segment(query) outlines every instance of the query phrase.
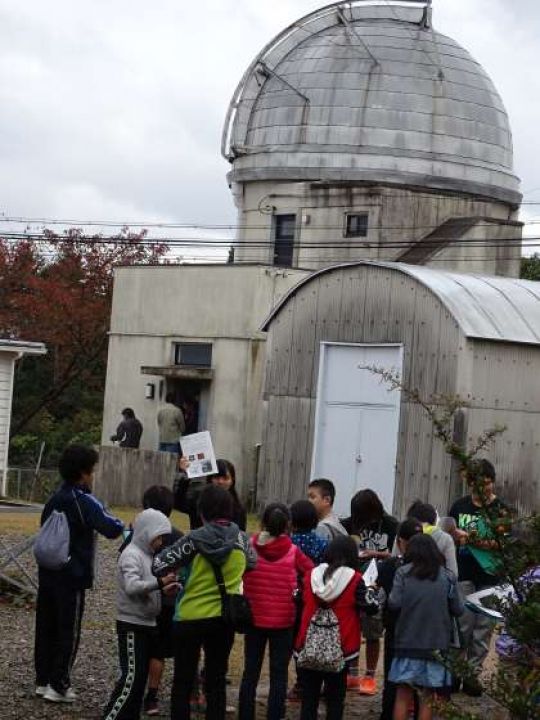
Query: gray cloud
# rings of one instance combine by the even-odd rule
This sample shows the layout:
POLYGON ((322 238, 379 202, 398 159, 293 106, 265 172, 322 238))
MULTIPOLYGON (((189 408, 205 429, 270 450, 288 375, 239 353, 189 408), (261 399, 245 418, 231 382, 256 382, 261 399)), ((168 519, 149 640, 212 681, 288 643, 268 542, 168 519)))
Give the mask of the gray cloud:
MULTIPOLYGON (((275 0, 268 4, 244 0, 201 0, 196 4, 167 0, 149 4, 140 0, 92 0, 15 3, 0 1, 0 211, 10 215, 28 215, 186 221, 210 223, 235 222, 235 210, 224 178, 228 167, 219 154, 221 130, 228 101, 244 69, 259 49, 288 23, 323 4, 312 0, 275 0)), ((536 30, 540 25, 540 7, 532 0, 521 0, 518 8, 502 0, 435 0, 434 17, 437 29, 461 42, 488 71, 505 101, 513 126, 516 172, 521 176, 523 190, 540 188, 540 141, 536 131, 540 110, 540 80, 535 73, 536 30)), ((540 189, 527 198, 540 200, 540 189)))

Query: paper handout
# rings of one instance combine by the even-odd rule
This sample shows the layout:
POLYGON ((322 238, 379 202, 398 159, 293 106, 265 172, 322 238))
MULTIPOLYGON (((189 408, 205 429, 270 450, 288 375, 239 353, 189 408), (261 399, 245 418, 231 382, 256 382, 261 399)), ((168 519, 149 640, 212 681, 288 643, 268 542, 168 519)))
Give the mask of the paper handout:
POLYGON ((186 472, 189 479, 217 473, 217 465, 211 438, 209 431, 203 431, 198 433, 182 436, 181 440, 182 454, 190 462, 186 472))

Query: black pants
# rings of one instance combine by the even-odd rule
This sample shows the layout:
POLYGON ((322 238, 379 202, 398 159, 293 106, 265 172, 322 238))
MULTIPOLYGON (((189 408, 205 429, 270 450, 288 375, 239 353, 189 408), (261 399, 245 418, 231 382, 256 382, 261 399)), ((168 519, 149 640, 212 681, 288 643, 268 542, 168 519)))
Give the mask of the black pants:
POLYGON ((62 583, 54 582, 42 582, 41 577, 37 596, 35 638, 35 661, 36 683, 39 687, 49 685, 56 691, 63 694, 71 685, 70 673, 78 650, 82 618, 84 610, 85 592, 62 583))
POLYGON ((245 635, 244 648, 244 670, 240 689, 239 702, 239 720, 254 720, 255 716, 256 691, 259 680, 267 642, 269 646, 269 657, 270 685, 267 708, 267 720, 280 720, 285 717, 285 709, 287 689, 288 666, 292 650, 292 628, 269 630, 271 629, 254 628, 245 635))
POLYGON ((121 673, 120 678, 114 688, 110 699, 103 714, 103 720, 138 720, 140 713, 147 679, 153 628, 129 624, 117 621, 117 632, 120 669, 121 673))
POLYGON ((207 720, 224 720, 226 712, 226 677, 228 661, 234 638, 234 631, 220 618, 211 618, 202 620, 177 622, 174 632, 174 674, 171 698, 171 720, 190 720, 190 697, 195 686, 201 648, 204 650, 205 658, 204 688, 207 708, 205 716, 207 720))
POLYGON ((388 677, 394 654, 393 649, 393 638, 388 631, 385 633, 383 662, 384 682, 382 694, 382 708, 380 720, 393 720, 393 710, 395 702, 397 690, 397 685, 389 681, 388 677))
POLYGON ((327 707, 326 720, 341 720, 343 716, 346 691, 346 684, 347 672, 346 667, 340 673, 325 673, 303 669, 298 669, 298 677, 301 688, 301 705, 300 720, 317 720, 320 697, 323 683, 325 688, 325 698, 327 707))

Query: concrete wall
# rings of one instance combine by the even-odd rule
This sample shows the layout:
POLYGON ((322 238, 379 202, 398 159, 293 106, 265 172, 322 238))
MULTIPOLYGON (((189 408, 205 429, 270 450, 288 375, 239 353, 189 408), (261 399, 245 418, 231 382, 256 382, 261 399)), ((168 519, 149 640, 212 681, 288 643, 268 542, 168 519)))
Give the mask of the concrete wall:
POLYGON ((473 232, 467 234, 465 240, 509 240, 508 246, 502 248, 463 246, 464 238, 455 238, 460 245, 438 253, 429 264, 436 268, 444 268, 467 272, 519 276, 519 262, 521 247, 521 227, 516 224, 517 212, 503 202, 484 200, 465 195, 460 196, 395 187, 369 186, 336 186, 302 182, 266 182, 261 181, 234 185, 233 194, 239 210, 240 240, 251 240, 265 243, 264 247, 240 246, 235 250, 238 261, 273 263, 272 219, 274 214, 296 213, 298 220, 296 241, 301 245, 295 252, 293 265, 297 267, 316 269, 335 263, 367 259, 398 260, 408 247, 420 241, 449 219, 467 217, 491 218, 492 222, 480 222, 473 232), (343 235, 346 212, 368 213, 368 235, 364 238, 347 238, 343 235))
POLYGON ((265 335, 258 332, 260 325, 278 299, 307 273, 299 271, 255 266, 205 266, 171 266, 120 268, 116 270, 114 290, 104 408, 103 444, 107 445, 120 419, 119 413, 124 406, 132 407, 144 426, 141 448, 157 449, 156 417, 160 402, 158 389, 164 377, 140 374, 143 366, 172 366, 174 342, 212 342, 212 360, 213 378, 208 386, 205 428, 211 431, 217 455, 231 460, 236 465, 239 484, 245 489, 254 483, 256 446, 261 436, 261 390, 265 364, 265 335), (154 383, 156 391, 155 399, 145 399, 145 384, 154 383))

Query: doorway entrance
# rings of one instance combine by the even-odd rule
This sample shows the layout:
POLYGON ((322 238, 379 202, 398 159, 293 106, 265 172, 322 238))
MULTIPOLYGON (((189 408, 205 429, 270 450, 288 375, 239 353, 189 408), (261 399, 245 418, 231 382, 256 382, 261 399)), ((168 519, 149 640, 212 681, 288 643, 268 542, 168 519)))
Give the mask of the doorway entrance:
POLYGON ((184 434, 188 435, 206 429, 207 417, 207 408, 208 382, 203 382, 196 380, 173 379, 167 378, 167 384, 166 391, 174 394, 174 404, 181 408, 184 414, 186 429, 184 434))
POLYGON ((401 345, 374 345, 331 343, 322 342, 321 347, 318 382, 311 478, 324 477, 331 479, 336 485, 335 512, 343 517, 350 514, 350 499, 360 489, 371 488, 378 494, 386 510, 391 512, 394 497, 396 456, 397 452, 400 406, 400 394, 398 390, 389 393, 388 386, 365 367, 377 367, 401 373, 403 349, 401 345))

